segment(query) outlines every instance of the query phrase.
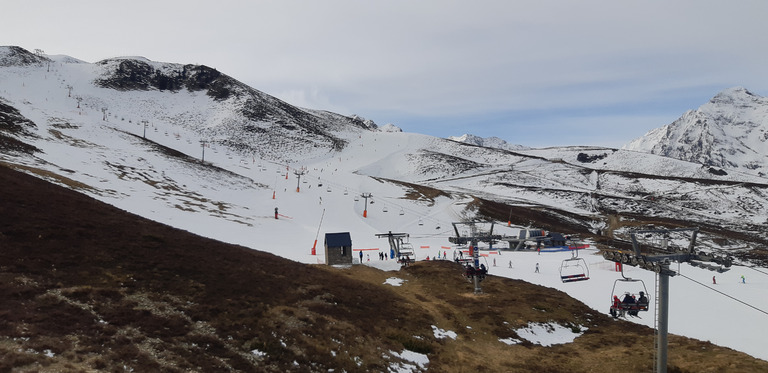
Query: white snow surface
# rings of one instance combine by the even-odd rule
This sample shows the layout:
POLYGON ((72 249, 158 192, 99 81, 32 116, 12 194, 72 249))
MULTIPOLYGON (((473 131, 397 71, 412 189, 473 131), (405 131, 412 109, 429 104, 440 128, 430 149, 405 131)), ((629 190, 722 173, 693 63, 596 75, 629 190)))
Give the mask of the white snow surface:
POLYGON ((427 355, 408 350, 404 350, 399 353, 394 351, 390 351, 391 354, 409 362, 401 364, 394 363, 389 366, 389 371, 393 373, 400 373, 419 372, 424 370, 429 365, 429 359, 427 355))
POLYGON ((558 344, 572 343, 574 339, 583 334, 584 329, 576 334, 571 328, 555 323, 529 323, 526 327, 516 330, 517 335, 535 344, 538 344, 546 347, 558 344))
MULTIPOLYGON (((208 237, 276 254, 301 263, 322 264, 323 233, 350 232, 354 249, 367 249, 372 259, 364 264, 395 271, 399 266, 392 260, 378 261, 378 251, 388 250, 387 240, 376 238, 376 233, 408 232, 418 261, 457 249, 447 239, 454 234, 450 223, 474 216, 473 210, 467 208, 472 195, 490 197, 510 203, 551 206, 588 218, 592 213, 589 195, 599 187, 602 193, 617 195, 617 203, 640 204, 645 200, 627 193, 647 192, 670 201, 650 206, 661 214, 690 215, 715 224, 764 224, 768 216, 764 179, 750 174, 730 173, 716 179, 738 182, 728 187, 697 188, 695 184, 677 180, 648 178, 633 180, 612 172, 596 176, 599 170, 623 171, 691 178, 715 178, 696 164, 632 151, 582 147, 518 150, 519 154, 462 145, 443 139, 403 132, 351 131, 337 134, 350 142, 343 150, 296 155, 297 162, 286 164, 238 152, 215 143, 205 148, 205 159, 211 166, 170 156, 142 138, 146 126, 146 138, 197 159, 202 155, 200 130, 214 125, 230 115, 227 102, 216 102, 201 92, 119 91, 95 87, 90 83, 100 67, 65 57, 56 57, 49 73, 44 66, 8 67, 0 68, 0 98, 37 124, 31 130, 38 138, 24 140, 44 150, 33 157, 15 154, 0 154, 0 161, 42 169, 76 182, 65 183, 92 197, 144 217, 208 237), (389 180, 420 183, 451 192, 449 196, 406 198, 412 188, 389 180), (579 153, 606 156, 586 166, 574 160, 579 153), (697 208, 682 204, 680 196, 701 202, 697 208), (360 194, 371 193, 364 218, 365 201, 360 194), (752 201, 747 207, 735 203, 735 199, 752 201), (298 180, 295 173, 301 169, 306 173, 298 180), (585 198, 566 197, 565 191, 585 198), (279 219, 274 218, 274 208, 279 208, 279 219), (105 121, 101 109, 109 108, 105 121)), ((729 272, 716 275, 717 285, 712 285, 713 272, 683 264, 672 266, 683 275, 671 278, 669 331, 738 350, 768 361, 763 332, 768 329, 768 270, 737 265, 729 272)), ((579 252, 589 265, 590 281, 562 284, 559 274, 560 265, 571 253, 503 252, 487 256, 491 275, 518 279, 561 290, 600 312, 608 312, 615 280, 621 277, 612 264, 591 250, 579 252), (534 273, 535 264, 540 263, 540 273, 534 273)), ((654 327, 655 274, 626 265, 625 275, 642 280, 651 298, 651 309, 630 321, 654 327)), ((500 234, 516 235, 520 227, 496 226, 500 234)), ((418 356, 408 356, 418 367, 426 363, 418 356)))
POLYGON ((458 335, 455 331, 447 330, 442 329, 434 325, 432 325, 433 332, 434 336, 436 339, 440 339, 449 338, 454 340, 456 339, 458 335))
POLYGON ((405 280, 395 277, 391 277, 387 279, 386 279, 384 283, 392 286, 396 286, 397 287, 402 285, 405 281, 405 280))

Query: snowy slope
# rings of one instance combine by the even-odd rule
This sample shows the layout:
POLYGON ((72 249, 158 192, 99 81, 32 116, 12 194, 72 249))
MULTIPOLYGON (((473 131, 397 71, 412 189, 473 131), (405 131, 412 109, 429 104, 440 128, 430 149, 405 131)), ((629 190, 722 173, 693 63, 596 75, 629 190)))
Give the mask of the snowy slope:
MULTIPOLYGON (((701 249, 742 251, 763 247, 758 237, 768 218, 768 185, 760 176, 737 172, 715 173, 703 165, 635 151, 587 147, 509 150, 482 147, 418 134, 377 130, 376 126, 362 118, 294 108, 227 79, 222 87, 209 84, 200 89, 160 89, 150 84, 141 89, 106 87, 96 81, 113 76, 124 61, 172 76, 190 65, 157 63, 143 58, 117 58, 94 64, 63 56, 49 56, 51 64, 40 58, 29 63, 14 62, 0 68, 0 102, 5 113, 17 111, 7 122, 0 112, 0 134, 39 150, 1 146, 0 161, 70 187, 138 215, 213 238, 269 252, 304 263, 322 263, 322 245, 323 233, 351 231, 354 249, 370 249, 371 258, 388 243, 374 235, 390 231, 410 233, 419 259, 456 248, 447 239, 454 234, 450 223, 477 216, 473 201, 479 197, 512 205, 551 210, 589 234, 607 228, 611 214, 676 219, 738 233, 740 238, 723 239, 715 229, 700 233, 701 249), (361 193, 373 194, 367 205, 361 193), (222 99, 222 88, 231 92, 222 99)), ((684 323, 692 315, 689 308, 673 305, 671 332, 710 340, 768 360, 765 351, 755 349, 754 342, 765 323, 765 316, 741 305, 724 302, 697 314, 701 322, 684 323), (695 328, 721 318, 723 314, 736 315, 731 328, 695 328)), ((561 284, 553 269, 563 260, 557 253, 531 259, 530 253, 495 254, 501 265, 511 259, 517 270, 492 269, 494 274, 520 278, 562 289, 600 311, 607 311, 610 287, 618 276, 600 256, 589 256, 593 280, 578 284, 561 284), (524 270, 540 260, 545 270, 538 278, 524 270)), ((725 275, 724 290, 765 310, 768 279, 759 272, 749 274, 749 285, 739 288, 732 284, 746 267, 740 267, 725 275)), ((672 290, 684 298, 714 297, 708 290, 686 285, 672 290)), ((500 226, 501 234, 515 235, 521 227, 500 226)), ((616 227, 617 238, 626 238, 627 227, 616 227)), ((639 272, 631 276, 643 276, 650 288, 653 275, 639 272)), ((710 273, 685 268, 705 279, 710 273)), ((199 73, 216 74, 211 70, 198 68, 199 73)), ((637 321, 648 324, 650 316, 637 321)))

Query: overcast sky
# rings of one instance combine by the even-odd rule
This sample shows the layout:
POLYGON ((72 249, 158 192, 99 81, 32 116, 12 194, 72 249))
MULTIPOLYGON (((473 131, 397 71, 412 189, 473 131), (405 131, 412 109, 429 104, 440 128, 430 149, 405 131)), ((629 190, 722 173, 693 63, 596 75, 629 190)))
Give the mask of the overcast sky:
POLYGON ((29 50, 42 49, 48 54, 64 54, 90 62, 118 56, 142 56, 157 61, 208 65, 262 91, 299 106, 365 117, 381 125, 392 123, 406 131, 445 137, 469 133, 485 137, 496 136, 512 143, 536 147, 567 145, 596 145, 618 147, 656 127, 671 123, 689 109, 697 108, 723 89, 740 85, 759 95, 768 97, 768 0, 709 1, 705 0, 642 1, 396 0, 149 1, 41 0, 3 3, 0 45, 17 45, 29 50))

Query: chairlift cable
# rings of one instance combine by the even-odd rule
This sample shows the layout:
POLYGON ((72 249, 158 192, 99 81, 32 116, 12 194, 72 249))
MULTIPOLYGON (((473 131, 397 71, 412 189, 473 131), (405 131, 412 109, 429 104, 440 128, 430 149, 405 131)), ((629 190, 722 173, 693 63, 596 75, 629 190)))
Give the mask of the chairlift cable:
POLYGON ((691 278, 680 273, 678 273, 678 275, 683 277, 704 287, 721 294, 736 301, 756 310, 765 314, 768 315, 768 311, 763 310, 743 301, 738 299, 723 292, 713 288, 705 284, 691 278))
POLYGON ((765 272, 757 269, 756 270, 755 266, 750 266, 746 268, 749 268, 755 271, 763 274, 768 275, 768 273, 765 272))

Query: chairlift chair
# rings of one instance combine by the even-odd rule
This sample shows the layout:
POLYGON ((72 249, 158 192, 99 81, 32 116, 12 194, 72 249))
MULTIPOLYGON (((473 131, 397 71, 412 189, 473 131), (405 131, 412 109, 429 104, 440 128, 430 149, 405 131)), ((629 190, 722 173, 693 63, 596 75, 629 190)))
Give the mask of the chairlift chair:
POLYGON ((423 226, 424 224, 422 219, 419 219, 418 224, 419 226, 423 226))
POLYGON ((404 211, 401 207, 400 213, 399 211, 399 215, 404 215, 404 211))
POLYGON ((563 283, 589 280, 589 270, 586 261, 582 258, 578 257, 578 254, 574 251, 571 258, 562 261, 560 269, 560 276, 563 283))
POLYGON ((388 210, 386 206, 383 207, 383 212, 386 212, 384 213, 388 212, 388 210))
POLYGON ((648 311, 648 306, 650 302, 649 294, 643 280, 624 277, 622 271, 622 278, 615 280, 611 295, 611 301, 610 314, 616 318, 623 317, 627 314, 631 316, 637 316, 638 311, 648 311), (630 302, 624 302, 624 298, 629 296, 630 302), (641 291, 646 299, 643 300, 639 294, 641 291), (634 294, 638 294, 638 299, 634 298, 634 294), (618 301, 614 300, 618 297, 618 301))

